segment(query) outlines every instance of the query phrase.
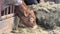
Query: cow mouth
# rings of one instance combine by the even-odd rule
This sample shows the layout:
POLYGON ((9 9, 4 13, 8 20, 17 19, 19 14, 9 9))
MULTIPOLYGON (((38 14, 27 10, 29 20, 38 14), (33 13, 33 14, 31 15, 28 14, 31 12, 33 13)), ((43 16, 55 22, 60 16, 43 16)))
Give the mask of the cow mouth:
POLYGON ((32 29, 37 29, 38 26, 36 24, 35 27, 34 25, 32 29))

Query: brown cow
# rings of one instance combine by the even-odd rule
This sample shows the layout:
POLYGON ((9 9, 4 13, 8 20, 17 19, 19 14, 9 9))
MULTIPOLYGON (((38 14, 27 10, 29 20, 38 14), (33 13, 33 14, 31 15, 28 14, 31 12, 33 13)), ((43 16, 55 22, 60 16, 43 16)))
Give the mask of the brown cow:
POLYGON ((28 27, 30 27, 34 29, 37 27, 36 22, 36 17, 33 11, 27 8, 26 4, 24 2, 23 0, 23 2, 20 6, 16 6, 15 8, 15 12, 18 16, 18 18, 19 16, 23 24, 27 26, 28 27))

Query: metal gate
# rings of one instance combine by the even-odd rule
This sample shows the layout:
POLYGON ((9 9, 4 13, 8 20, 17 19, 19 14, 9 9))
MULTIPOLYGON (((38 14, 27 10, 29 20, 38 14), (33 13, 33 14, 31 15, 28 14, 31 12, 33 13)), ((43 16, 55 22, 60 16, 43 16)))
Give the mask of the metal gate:
POLYGON ((3 20, 14 16, 14 6, 13 5, 9 5, 9 7, 8 7, 2 11, 2 3, 0 1, 0 20, 3 20))
POLYGON ((10 32, 12 29, 13 22, 12 24, 11 19, 9 21, 9 18, 12 18, 14 15, 14 6, 13 5, 9 5, 9 7, 8 7, 2 11, 2 2, 0 0, 0 33, 4 32, 7 33, 5 32, 10 32))

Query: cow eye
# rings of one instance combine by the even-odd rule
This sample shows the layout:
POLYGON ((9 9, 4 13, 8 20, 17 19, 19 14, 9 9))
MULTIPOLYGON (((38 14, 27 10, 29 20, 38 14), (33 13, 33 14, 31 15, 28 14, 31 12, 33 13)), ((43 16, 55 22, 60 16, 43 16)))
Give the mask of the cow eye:
POLYGON ((30 18, 30 22, 33 23, 34 19, 32 18, 30 18))

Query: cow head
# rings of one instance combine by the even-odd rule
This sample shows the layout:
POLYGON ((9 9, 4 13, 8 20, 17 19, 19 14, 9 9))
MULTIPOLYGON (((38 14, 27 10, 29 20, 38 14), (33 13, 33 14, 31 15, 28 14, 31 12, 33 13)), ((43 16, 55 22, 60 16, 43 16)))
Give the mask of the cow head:
POLYGON ((22 23, 28 27, 30 27, 34 29, 37 27, 36 22, 36 17, 33 11, 29 10, 27 6, 24 2, 23 0, 22 3, 22 4, 16 7, 15 8, 15 12, 19 18, 20 18, 22 23), (26 15, 27 15, 27 16, 26 17, 26 15))
MULTIPOLYGON (((23 9, 18 8, 20 7, 16 7, 15 12, 17 16, 21 19, 21 21, 25 26, 30 27, 34 29, 37 27, 36 22, 36 16, 35 16, 33 11, 28 11, 29 15, 28 13, 28 16, 24 16, 24 12, 23 9)), ((27 10, 26 9, 26 11, 27 11, 27 10)))

